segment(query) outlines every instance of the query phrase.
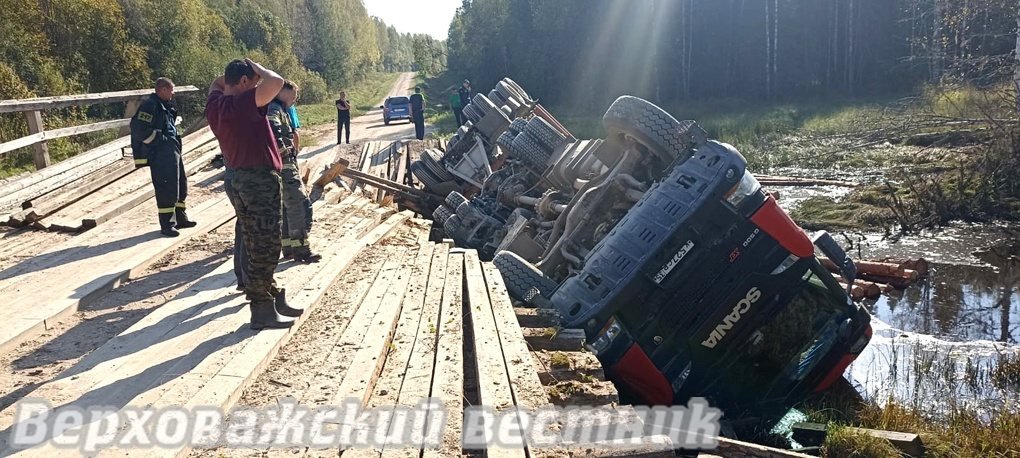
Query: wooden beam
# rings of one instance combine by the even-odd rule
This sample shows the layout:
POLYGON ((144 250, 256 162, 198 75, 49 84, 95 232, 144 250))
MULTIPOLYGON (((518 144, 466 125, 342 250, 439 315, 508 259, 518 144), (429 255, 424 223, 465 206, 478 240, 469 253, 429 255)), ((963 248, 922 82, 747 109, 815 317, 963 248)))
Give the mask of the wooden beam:
MULTIPOLYGON (((10 100, 0 100, 0 113, 6 113, 65 108, 73 106, 83 106, 104 103, 116 103, 145 98, 154 92, 152 88, 135 90, 85 94, 10 100)), ((180 95, 200 91, 196 86, 175 86, 175 94, 180 95)))
POLYGON ((122 137, 110 143, 105 144, 36 172, 0 185, 0 209, 4 209, 19 206, 25 201, 47 193, 94 171, 107 166, 120 160, 123 156, 121 149, 129 146, 131 140, 127 137, 122 137))
MULTIPOLYGON (((475 366, 480 405, 498 412, 514 408, 515 404, 502 348, 500 338, 478 256, 476 250, 467 250, 465 254, 464 276, 467 295, 468 314, 472 328, 475 366)), ((526 457, 522 435, 522 442, 514 444, 503 444, 507 447, 494 446, 485 450, 488 457, 526 457)), ((493 431, 499 428, 495 425, 491 425, 493 431)), ((531 364, 530 358, 525 362, 531 364)))
MULTIPOLYGON (((120 119, 118 120, 106 121, 84 125, 62 128, 35 133, 31 135, 0 144, 0 155, 7 153, 20 148, 41 143, 49 140, 121 127, 129 125, 130 119, 120 119)), ((39 148, 36 151, 36 162, 37 168, 40 163, 39 148)), ((46 166, 49 163, 48 152, 45 158, 46 166)), ((31 131, 32 121, 30 121, 30 129, 31 131)))
MULTIPOLYGON (((50 158, 48 150, 48 146, 44 143, 36 143, 34 146, 34 162, 37 170, 42 169, 50 165, 50 158)), ((28 125, 29 133, 40 135, 44 133, 44 125, 40 111, 25 112, 28 125)), ((4 152, 2 148, 4 144, 0 144, 0 155, 4 152)))
MULTIPOLYGON (((464 385, 463 362, 463 279, 464 258, 462 253, 450 253, 448 260, 443 298, 439 323, 436 359, 430 397, 440 399, 448 416, 442 431, 438 449, 428 448, 424 450, 423 457, 427 458, 440 457, 461 456, 461 452, 464 403, 463 397, 464 385)), ((429 424, 424 431, 428 431, 437 426, 429 424)))
POLYGON ((80 183, 63 187, 51 193, 26 201, 22 205, 25 209, 11 216, 10 222, 14 225, 30 224, 54 213, 102 188, 134 171, 134 164, 124 161, 99 170, 83 178, 80 183))

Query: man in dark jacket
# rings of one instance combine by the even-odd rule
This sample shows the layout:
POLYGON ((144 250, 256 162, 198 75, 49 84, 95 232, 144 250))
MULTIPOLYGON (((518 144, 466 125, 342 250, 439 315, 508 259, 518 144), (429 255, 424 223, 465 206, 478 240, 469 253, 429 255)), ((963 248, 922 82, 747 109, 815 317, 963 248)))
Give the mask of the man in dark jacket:
POLYGON ((155 192, 161 235, 175 237, 179 235, 178 229, 195 227, 197 224, 189 219, 186 213, 187 179, 181 155, 182 143, 176 127, 177 111, 171 103, 174 95, 174 84, 169 78, 161 77, 156 81, 154 94, 142 103, 130 122, 132 148, 136 167, 149 167, 155 192))
POLYGON ((418 140, 423 140, 424 136, 425 128, 424 110, 425 104, 424 96, 421 92, 420 87, 415 87, 414 94, 411 95, 409 99, 413 122, 415 127, 415 135, 418 140))
POLYGON ((465 79, 462 84, 458 91, 461 103, 459 108, 460 116, 461 124, 466 123, 467 119, 465 117, 463 113, 464 108, 471 102, 471 86, 469 80, 465 79))

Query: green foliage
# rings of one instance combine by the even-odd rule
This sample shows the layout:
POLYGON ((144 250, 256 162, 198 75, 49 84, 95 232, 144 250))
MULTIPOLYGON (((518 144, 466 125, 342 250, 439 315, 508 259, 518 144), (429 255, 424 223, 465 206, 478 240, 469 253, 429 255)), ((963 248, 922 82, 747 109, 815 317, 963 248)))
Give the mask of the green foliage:
MULTIPOLYGON (((358 83, 344 89, 353 104, 352 111, 352 116, 358 116, 375 107, 389 93, 400 73, 373 73, 358 83)), ((318 103, 314 100, 310 100, 306 92, 308 87, 302 86, 298 109, 303 126, 312 126, 322 124, 335 123, 337 119, 337 114, 334 101, 338 93, 329 93, 318 103)))

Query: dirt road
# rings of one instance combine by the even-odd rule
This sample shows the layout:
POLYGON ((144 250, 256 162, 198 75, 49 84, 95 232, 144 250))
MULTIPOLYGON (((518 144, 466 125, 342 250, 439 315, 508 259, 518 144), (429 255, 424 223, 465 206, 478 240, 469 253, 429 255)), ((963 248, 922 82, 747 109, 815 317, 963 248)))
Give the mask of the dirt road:
MULTIPOLYGON (((414 127, 411 122, 400 120, 394 121, 389 125, 384 125, 381 106, 385 98, 374 104, 375 108, 363 115, 352 119, 351 126, 351 145, 341 144, 342 150, 348 153, 343 156, 355 164, 360 154, 362 143, 370 141, 381 141, 414 140, 414 127)), ((337 130, 336 122, 303 129, 302 133, 304 145, 301 158, 307 160, 324 153, 336 144, 337 130)), ((414 72, 401 73, 387 96, 407 96, 413 92, 414 72)), ((426 135, 432 132, 431 126, 426 126, 426 135)), ((300 105, 298 109, 300 114, 300 105)))

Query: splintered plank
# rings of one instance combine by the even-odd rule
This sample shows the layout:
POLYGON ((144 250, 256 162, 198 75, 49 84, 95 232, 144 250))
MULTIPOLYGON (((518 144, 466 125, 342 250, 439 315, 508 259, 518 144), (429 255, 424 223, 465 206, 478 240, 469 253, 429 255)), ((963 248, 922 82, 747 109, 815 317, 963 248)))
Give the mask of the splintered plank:
MULTIPOLYGON (((463 402, 463 319, 463 280, 464 258, 463 253, 450 253, 448 260, 440 317, 435 367, 430 393, 430 397, 440 399, 447 415, 438 450, 430 447, 424 450, 424 456, 429 457, 461 456, 461 437, 464 407, 463 402)), ((437 427, 431 423, 425 427, 426 432, 437 427)))
POLYGON ((77 201, 131 173, 135 168, 132 163, 125 161, 120 161, 89 175, 74 185, 68 185, 46 195, 26 201, 22 205, 25 209, 11 217, 11 223, 16 224, 29 224, 53 213, 77 201))
POLYGON ((537 409, 549 405, 548 394, 540 380, 514 309, 501 275, 496 267, 491 263, 483 263, 482 267, 494 318, 515 404, 522 409, 537 409))
MULTIPOLYGON (((469 250, 464 254, 465 262, 464 269, 470 321, 472 326, 477 381, 481 405, 492 409, 497 413, 515 407, 500 340, 480 262, 476 250, 469 250)), ((525 457, 524 444, 504 445, 487 448, 486 455, 492 457, 525 457)))

